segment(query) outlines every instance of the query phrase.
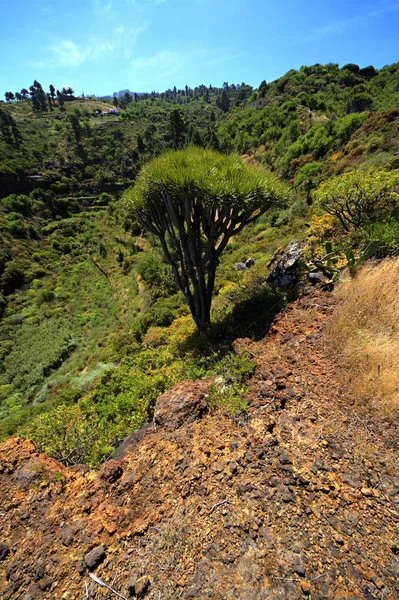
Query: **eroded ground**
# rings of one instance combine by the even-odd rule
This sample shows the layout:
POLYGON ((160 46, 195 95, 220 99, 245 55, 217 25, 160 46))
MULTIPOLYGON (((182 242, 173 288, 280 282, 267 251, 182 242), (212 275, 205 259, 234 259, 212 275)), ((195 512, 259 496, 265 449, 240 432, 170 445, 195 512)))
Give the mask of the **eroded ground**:
MULTIPOLYGON (((337 385, 336 368, 323 338, 323 325, 335 309, 333 297, 327 292, 313 291, 286 309, 277 319, 266 338, 259 343, 238 339, 234 349, 249 351, 258 365, 249 385, 248 416, 235 419, 221 411, 204 416, 175 430, 151 426, 141 440, 129 448, 123 460, 106 463, 99 474, 77 467, 68 469, 46 456, 38 455, 30 441, 10 440, 0 445, 0 567, 0 596, 6 600, 117 598, 113 593, 90 578, 84 556, 98 545, 100 565, 91 567, 95 575, 125 598, 134 593, 134 580, 143 576, 143 595, 150 599, 200 598, 227 599, 377 599, 399 599, 399 454, 386 430, 352 410, 348 396, 337 385)), ((193 388, 189 382, 179 387, 180 394, 193 388)))

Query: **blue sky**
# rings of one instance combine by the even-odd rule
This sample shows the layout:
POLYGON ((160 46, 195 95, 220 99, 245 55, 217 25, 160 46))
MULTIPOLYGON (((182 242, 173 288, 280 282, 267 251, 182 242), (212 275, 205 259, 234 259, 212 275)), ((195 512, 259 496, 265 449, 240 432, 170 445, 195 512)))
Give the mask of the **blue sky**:
POLYGON ((0 0, 0 97, 7 91, 16 91, 30 86, 35 78, 47 89, 51 82, 55 87, 72 86, 77 93, 104 95, 128 88, 134 91, 162 91, 170 87, 194 86, 202 83, 221 86, 223 82, 238 83, 245 82, 257 87, 263 79, 270 81, 284 74, 287 70, 316 63, 336 62, 342 65, 351 61, 363 66, 372 64, 378 68, 399 60, 399 0, 350 1, 345 0, 51 0, 0 0))

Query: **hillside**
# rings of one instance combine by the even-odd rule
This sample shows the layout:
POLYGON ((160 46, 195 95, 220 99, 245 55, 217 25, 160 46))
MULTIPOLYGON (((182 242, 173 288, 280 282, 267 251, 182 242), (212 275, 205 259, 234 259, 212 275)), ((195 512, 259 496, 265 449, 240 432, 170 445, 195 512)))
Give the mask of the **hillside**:
POLYGON ((34 439, 41 449, 60 459, 71 452, 68 440, 78 438, 79 450, 69 460, 97 465, 112 453, 118 441, 152 417, 156 397, 176 382, 223 374, 232 358, 231 343, 238 337, 263 338, 274 317, 297 292, 277 289, 266 282, 273 254, 293 239, 308 243, 302 259, 310 264, 324 253, 325 242, 330 243, 343 264, 351 252, 357 257, 371 241, 381 241, 378 257, 396 255, 399 244, 399 225, 397 209, 399 72, 397 63, 379 69, 360 69, 355 65, 315 65, 290 72, 274 82, 263 82, 255 92, 250 86, 224 83, 221 88, 202 86, 141 95, 124 94, 118 98, 118 115, 101 115, 115 106, 101 99, 73 97, 73 89, 47 95, 36 81, 30 98, 0 103, 0 177, 0 439, 16 434, 34 439), (206 333, 196 332, 182 294, 177 290, 170 268, 164 261, 160 246, 142 231, 120 198, 144 164, 165 150, 185 147, 191 144, 243 154, 244 161, 268 167, 290 185, 292 197, 286 209, 269 211, 231 240, 220 259, 213 298, 212 325, 206 333), (337 185, 345 186, 347 195, 357 183, 349 178, 355 172, 372 191, 378 181, 386 182, 384 201, 363 214, 359 226, 344 228, 326 198, 337 185), (240 273, 233 266, 253 257, 255 266, 240 273))
POLYGON ((246 414, 233 418, 225 409, 206 409, 205 396, 211 392, 210 381, 181 383, 156 400, 155 421, 125 448, 125 457, 106 462, 98 473, 79 465, 69 468, 37 452, 32 442, 13 439, 1 444, 0 486, 2 529, 0 559, 4 568, 0 586, 2 598, 112 598, 111 588, 122 597, 175 598, 339 598, 398 599, 398 528, 399 510, 397 458, 397 429, 390 432, 370 415, 358 413, 355 397, 340 386, 341 368, 325 333, 340 313, 340 302, 330 292, 308 289, 303 297, 287 307, 274 322, 267 336, 258 342, 240 338, 233 346, 237 355, 248 352, 256 367, 245 394, 246 414))

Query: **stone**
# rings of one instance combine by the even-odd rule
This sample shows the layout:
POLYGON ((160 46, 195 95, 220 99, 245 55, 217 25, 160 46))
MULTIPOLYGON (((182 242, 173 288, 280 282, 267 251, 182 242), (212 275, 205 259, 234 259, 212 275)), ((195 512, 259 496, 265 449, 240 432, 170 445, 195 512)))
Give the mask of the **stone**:
POLYGON ((174 430, 179 428, 186 424, 191 423, 201 418, 207 410, 207 406, 206 399, 210 384, 210 380, 203 380, 198 382, 190 381, 186 381, 175 385, 157 399, 155 408, 154 419, 155 424, 170 430, 174 430))
POLYGON ((301 257, 302 244, 294 240, 293 239, 288 245, 280 257, 274 262, 273 267, 266 279, 267 283, 270 283, 277 287, 282 287, 282 288, 296 285, 299 281, 299 274, 298 263, 301 257))
POLYGON ((138 578, 137 574, 134 574, 134 573, 130 575, 128 582, 128 592, 130 596, 134 596, 135 594, 135 586, 138 578))
POLYGON ((130 453, 134 451, 138 444, 143 438, 146 433, 151 426, 152 428, 152 424, 147 423, 140 428, 134 431, 130 434, 118 445, 117 444, 116 450, 112 458, 116 460, 121 460, 125 455, 128 451, 130 453))
POLYGON ((0 543, 0 561, 3 561, 9 555, 10 551, 9 546, 5 543, 0 543))
POLYGON ((247 267, 245 263, 239 262, 235 264, 233 268, 236 271, 243 271, 247 270, 247 267))
POLYGON ((278 445, 278 439, 274 436, 270 435, 266 435, 264 439, 264 445, 267 447, 273 447, 278 445))
POLYGON ((348 515, 348 520, 351 525, 355 526, 358 524, 359 520, 359 515, 357 512, 353 511, 350 511, 348 515))
POLYGON ((40 589, 40 590, 44 591, 48 590, 51 586, 53 582, 51 578, 46 575, 39 581, 38 586, 40 589))
POLYGON ((119 479, 123 475, 123 470, 120 464, 117 460, 112 459, 105 462, 102 467, 100 473, 100 478, 105 481, 109 483, 113 483, 119 479))
POLYGON ((143 576, 139 578, 138 578, 135 584, 135 593, 137 597, 140 597, 144 595, 147 591, 149 587, 150 581, 148 576, 143 576))
POLYGON ((281 497, 282 501, 285 503, 290 503, 295 501, 295 496, 286 488, 281 497))
POLYGON ((294 559, 293 566, 296 573, 301 576, 305 576, 305 569, 301 559, 298 555, 294 559))
POLYGON ((230 461, 227 465, 227 467, 231 474, 235 474, 237 472, 238 468, 238 464, 234 461, 230 461))
POLYGON ((216 473, 221 473, 224 469, 224 465, 220 461, 216 461, 213 465, 212 467, 212 471, 216 473))
POLYGON ((87 567, 91 571, 95 569, 105 559, 106 555, 105 551, 104 546, 100 545, 102 546, 98 546, 85 555, 84 560, 87 567))
POLYGON ((307 582, 303 580, 300 581, 300 586, 303 593, 307 595, 310 593, 310 584, 307 582))
POLYGON ((287 453, 284 450, 279 453, 279 460, 281 464, 286 465, 292 464, 293 461, 292 460, 287 453))
POLYGON ((234 563, 235 559, 234 556, 231 555, 226 553, 227 554, 223 554, 220 559, 224 564, 230 564, 234 563))
POLYGON ((318 272, 314 273, 309 273, 308 276, 308 280, 314 285, 318 283, 320 283, 324 281, 325 277, 322 273, 318 272))
POLYGON ((240 356, 244 356, 248 357, 253 358, 254 354, 253 353, 253 346, 254 344, 252 340, 248 338, 238 338, 233 341, 231 345, 233 350, 236 355, 240 356))
POLYGON ((255 264, 255 260, 251 257, 249 258, 245 261, 245 266, 248 268, 250 268, 255 264))

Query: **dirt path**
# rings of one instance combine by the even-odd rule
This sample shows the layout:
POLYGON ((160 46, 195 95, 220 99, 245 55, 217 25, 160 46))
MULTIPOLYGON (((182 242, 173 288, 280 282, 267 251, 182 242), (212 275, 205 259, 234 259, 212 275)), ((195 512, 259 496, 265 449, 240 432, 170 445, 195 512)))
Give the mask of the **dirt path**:
POLYGON ((354 413, 336 383, 336 373, 323 339, 323 326, 335 307, 332 295, 316 290, 284 310, 263 341, 236 340, 235 351, 248 350, 258 365, 249 385, 249 402, 247 417, 235 420, 219 411, 175 430, 150 428, 120 463, 112 460, 104 465, 101 473, 84 473, 82 469, 66 469, 46 457, 36 455, 32 443, 10 440, 0 446, 0 505, 1 521, 0 566, 5 568, 0 583, 0 594, 3 599, 117 598, 88 577, 83 556, 94 547, 104 545, 103 561, 95 569, 95 575, 126 597, 134 587, 134 577, 149 576, 149 583, 142 579, 143 595, 150 599, 200 598, 229 599, 376 599, 393 600, 399 598, 399 488, 397 450, 388 447, 384 434, 354 413))

